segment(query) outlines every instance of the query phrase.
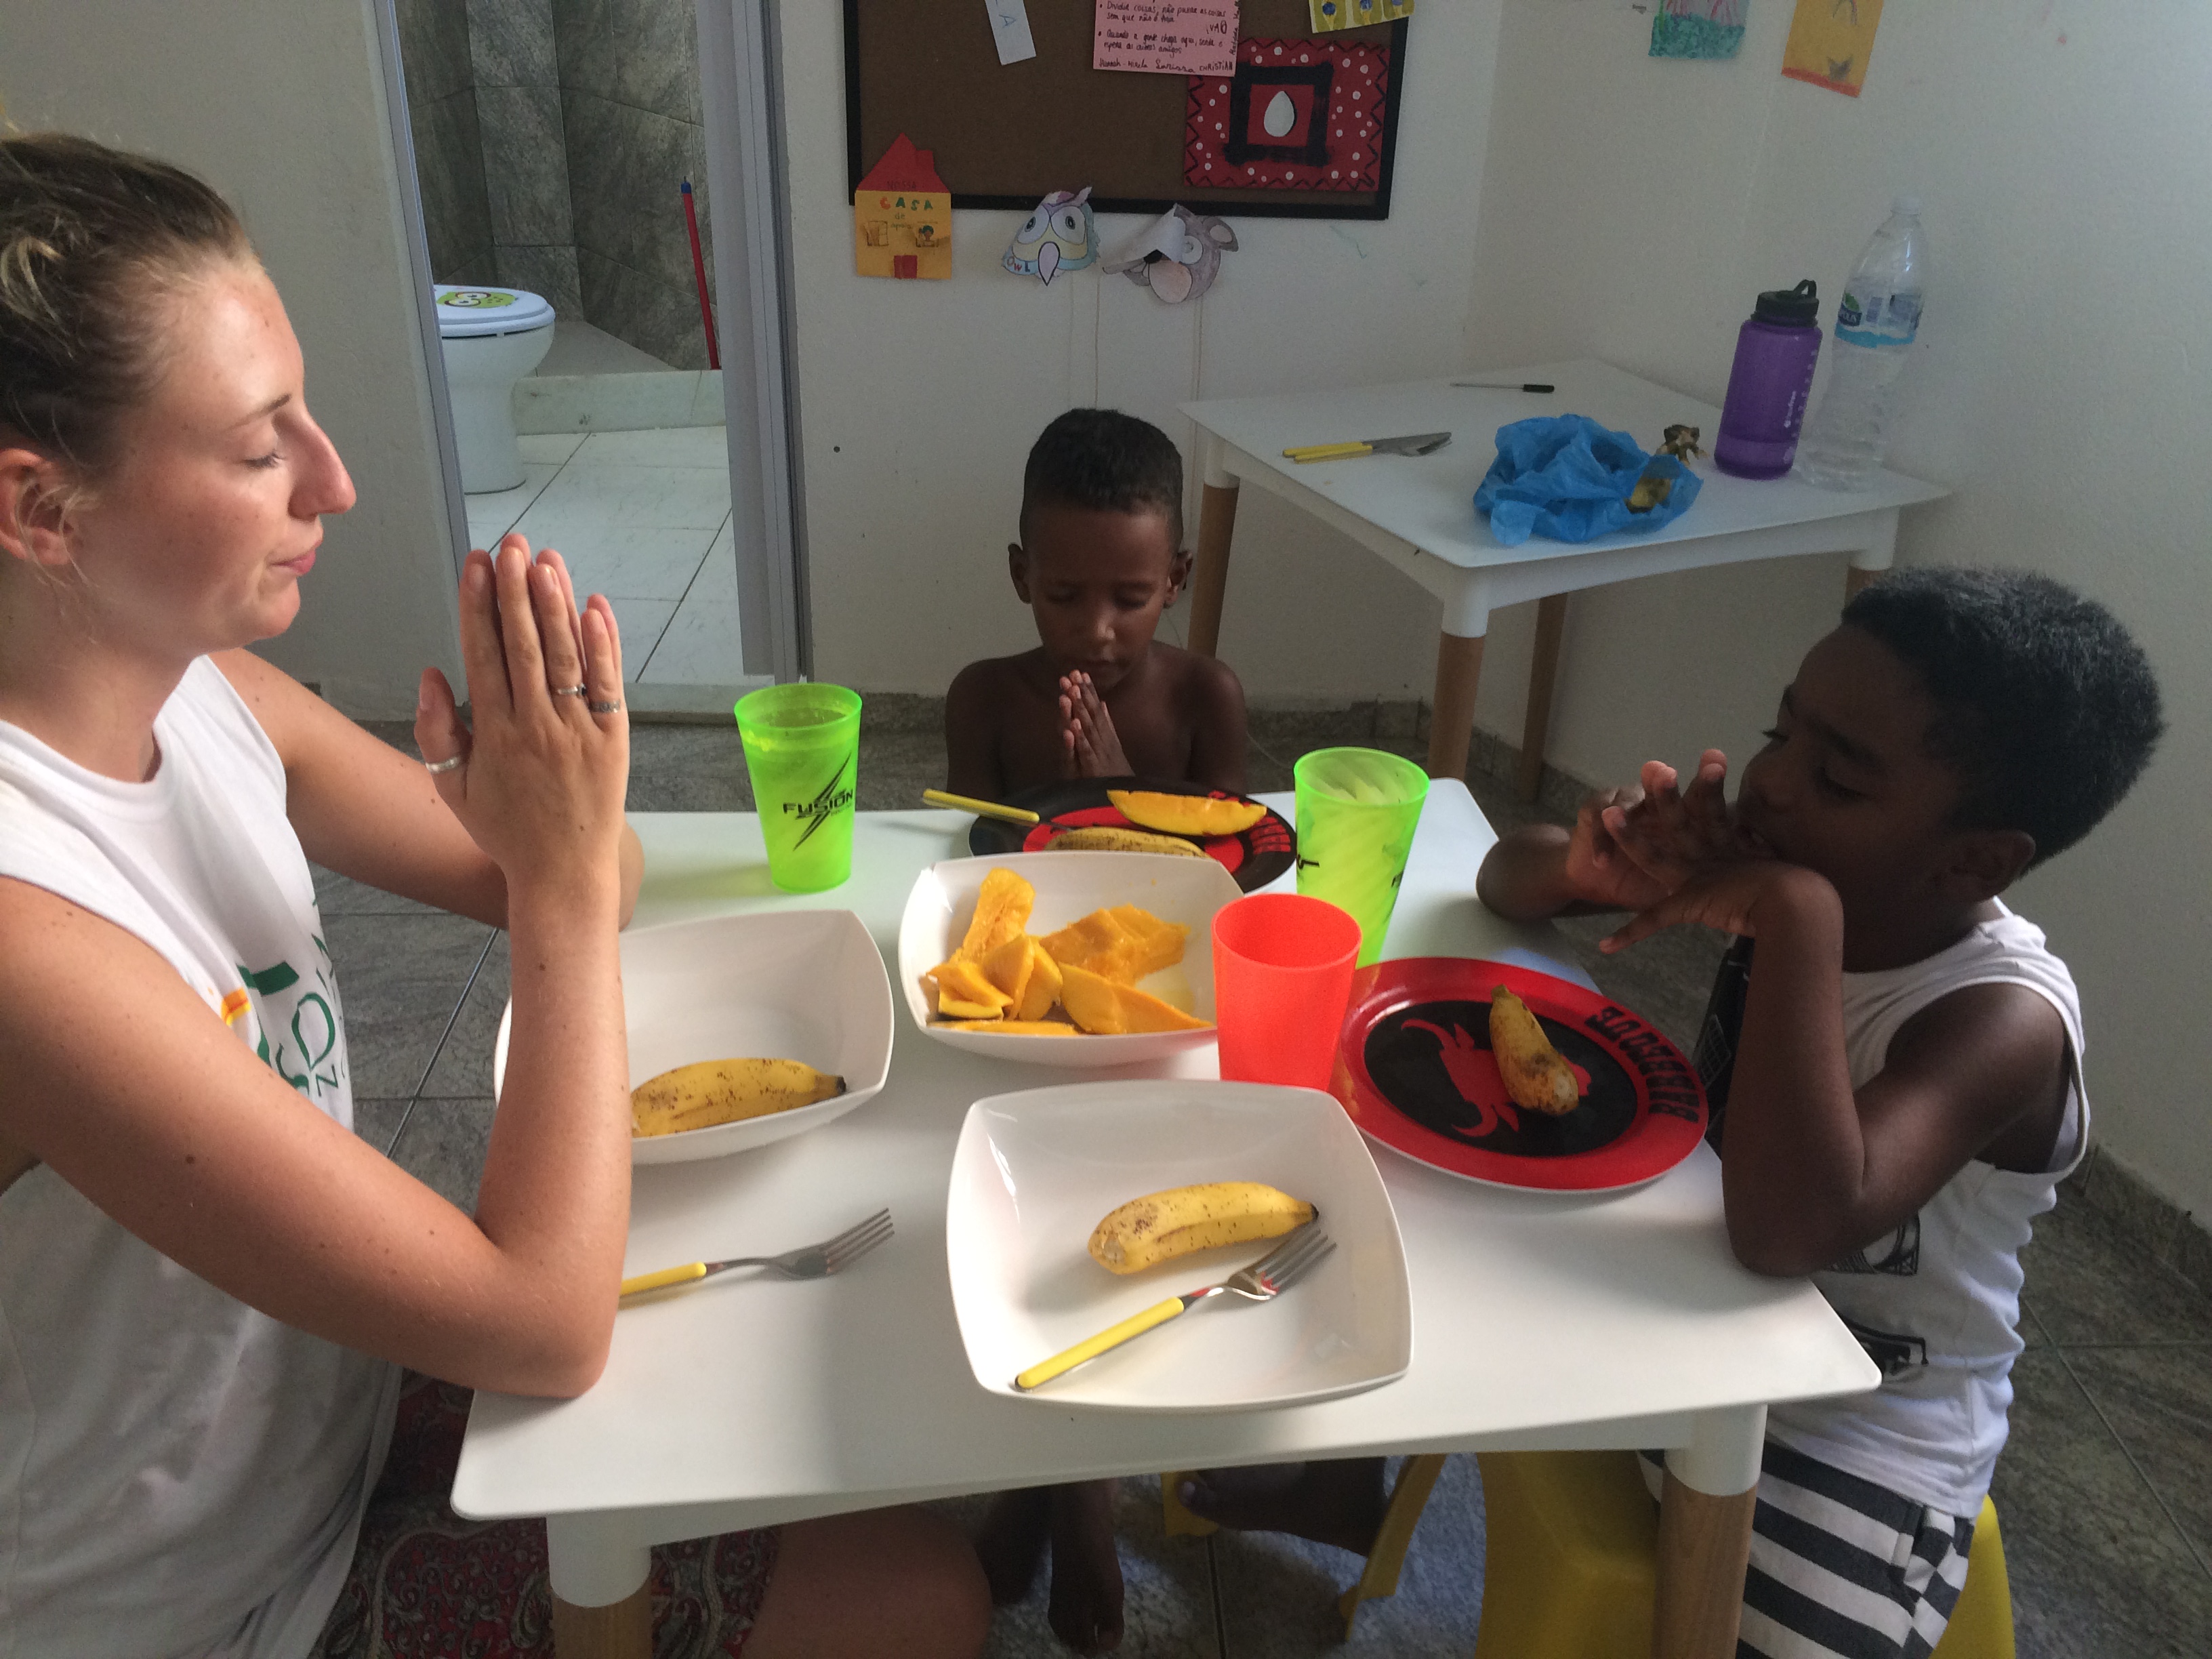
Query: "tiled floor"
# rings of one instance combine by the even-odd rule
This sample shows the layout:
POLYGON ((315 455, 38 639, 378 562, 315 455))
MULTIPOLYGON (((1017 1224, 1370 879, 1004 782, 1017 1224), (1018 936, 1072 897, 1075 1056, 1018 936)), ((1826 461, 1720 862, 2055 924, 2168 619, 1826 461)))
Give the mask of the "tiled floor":
POLYGON ((564 555, 579 594, 605 592, 617 612, 627 679, 650 684, 733 685, 743 679, 737 620, 738 592, 725 427, 705 427, 520 436, 525 481, 514 489, 466 497, 471 544, 489 547, 511 529, 564 555))
MULTIPOLYGON (((1995 1496, 2002 1518, 2022 1659, 2075 1659, 2075 1656, 2203 1656, 2212 1644, 2212 1297, 2127 1246, 2112 1220, 2079 1199, 2063 1198, 2027 1252, 2027 1350, 2015 1369, 2012 1440, 1998 1468, 1995 1496)), ((1337 1652, 1423 1658, 1470 1652, 1479 1617, 1483 1525, 1480 1485, 1472 1459, 1452 1458, 1423 1519, 1398 1595, 1363 1610, 1354 1640, 1342 1644, 1329 1608, 1358 1566, 1345 1553, 1273 1536, 1164 1537, 1154 1482, 1124 1483, 1121 1528, 1129 1613, 1123 1652, 1152 1659, 1284 1659, 1337 1652)), ((504 936, 321 873, 317 886, 345 1000, 361 1132, 458 1203, 471 1200, 492 1112, 489 1054, 507 983, 504 936)), ((751 799, 735 733, 726 727, 640 726, 633 733, 632 810, 745 810, 751 799)), ((1607 959, 1593 949, 1602 924, 1584 921, 1568 929, 1569 948, 1607 991, 1683 1038, 1694 1028, 1716 955, 1711 941, 1680 933, 1607 959)), ((935 732, 865 732, 859 775, 862 809, 905 807, 944 777, 943 743, 935 732)), ((1250 787, 1288 788, 1290 763, 1309 746, 1347 739, 1320 717, 1255 717, 1250 787)), ((1042 1659, 1060 1650, 1048 1630, 1042 1583, 1026 1603, 1003 1611, 993 1629, 993 1659, 1042 1659)), ((1476 794, 1499 828, 1525 820, 1528 811, 1480 778, 1476 794)), ((947 1506, 972 1519, 979 1502, 947 1506)), ((404 727, 380 732, 405 747, 404 727)))

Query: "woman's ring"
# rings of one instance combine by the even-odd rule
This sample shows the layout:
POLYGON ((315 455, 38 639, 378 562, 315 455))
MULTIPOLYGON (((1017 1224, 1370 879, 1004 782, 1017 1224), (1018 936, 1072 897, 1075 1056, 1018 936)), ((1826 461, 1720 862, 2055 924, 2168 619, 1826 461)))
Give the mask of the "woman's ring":
POLYGON ((465 765, 467 759, 466 753, 461 753, 442 761, 424 763, 427 771, 433 775, 440 775, 454 770, 465 765))
POLYGON ((595 714, 606 714, 622 712, 624 704, 619 700, 605 702, 586 702, 587 710, 595 714))
POLYGON ((550 688, 552 695, 560 696, 584 696, 586 693, 587 688, 586 683, 579 683, 572 686, 550 688))

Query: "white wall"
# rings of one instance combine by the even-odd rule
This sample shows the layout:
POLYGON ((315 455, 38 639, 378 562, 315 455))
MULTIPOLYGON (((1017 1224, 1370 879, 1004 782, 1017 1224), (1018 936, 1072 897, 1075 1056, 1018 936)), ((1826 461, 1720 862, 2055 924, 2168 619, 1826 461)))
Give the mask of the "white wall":
MULTIPOLYGON (((1189 451, 1190 428, 1174 406, 1193 398, 1411 377, 1461 360, 1500 0, 1456 0, 1417 16, 1405 76, 1392 217, 1381 222, 1283 221, 1226 215, 1241 240, 1209 295, 1184 307, 1164 307, 1124 278, 1082 270, 1046 287, 998 269, 1019 213, 969 211, 955 216, 955 276, 947 282, 892 282, 855 276, 846 168, 841 9, 823 3, 784 7, 785 94, 790 118, 799 381, 817 673, 866 689, 939 693, 966 660, 1033 646, 1034 629, 1004 575, 1027 449, 1048 420, 1075 403, 1116 405, 1158 422, 1189 451)), ((1253 490, 1242 505, 1221 651, 1256 696, 1426 696, 1432 678, 1439 611, 1434 601, 1316 525, 1253 490)), ((1099 227, 1110 250, 1139 222, 1110 216, 1099 227)))
POLYGON ((154 5, 143 0, 68 0, 68 3, 11 3, 0 40, 0 94, 7 118, 26 131, 53 126, 161 156, 206 177, 237 206, 284 300, 306 355, 307 400, 349 467, 361 499, 350 514, 332 520, 298 622, 265 653, 355 714, 411 715, 420 668, 434 661, 458 678, 457 618, 446 514, 380 66, 368 0, 205 0, 154 5))
MULTIPOLYGON (((1718 403, 1737 326, 1758 291, 1812 275, 1832 297, 1894 191, 1921 194, 1936 270, 1893 459, 1957 493, 1904 520, 1902 562, 2027 565, 2074 584, 2112 605, 2142 641, 2160 674, 2172 729, 2149 775, 2091 840, 2030 878, 2014 896, 2073 966, 2088 1008, 2091 1094, 2105 1140, 2174 1200, 2212 1212, 2212 1128, 2201 994, 2212 981, 2212 823, 2200 781, 2212 772, 2205 626, 2212 621, 2212 12, 2196 3, 1890 6, 1883 16, 1863 96, 1856 101, 1778 76, 1790 5, 1753 4, 1740 60, 1711 65, 1648 59, 1648 21, 1613 0, 1506 0, 1468 331, 1473 356, 1495 362, 1588 352, 1718 403)), ((1574 599, 1554 720, 1553 759, 1591 777, 1622 777, 1650 754, 1683 759, 1705 741, 1746 751, 1804 647, 1833 621, 1841 561, 1804 561, 1638 582, 1574 599)), ((1516 729, 1519 689, 1492 676, 1481 716, 1497 730, 1516 729)))

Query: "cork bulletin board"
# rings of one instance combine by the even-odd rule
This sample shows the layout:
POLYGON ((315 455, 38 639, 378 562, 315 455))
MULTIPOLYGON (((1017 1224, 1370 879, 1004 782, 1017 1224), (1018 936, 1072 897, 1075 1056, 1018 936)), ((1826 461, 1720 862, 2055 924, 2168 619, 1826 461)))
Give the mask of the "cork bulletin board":
MULTIPOLYGON (((1407 21, 1314 36, 1307 0, 1241 0, 1239 41, 1325 42, 1342 72, 1354 58, 1360 76, 1382 76, 1382 108, 1356 188, 1298 189, 1297 182, 1329 174, 1297 167, 1306 154, 1296 146, 1236 148, 1243 129, 1223 146, 1200 109, 1219 87, 1193 88, 1192 76, 1092 70, 1095 0, 1026 0, 1036 58, 1005 66, 999 63, 983 0, 844 0, 848 192, 902 131, 933 158, 956 207, 1030 210, 1048 191, 1091 187, 1091 204, 1099 211, 1159 213, 1177 201, 1196 210, 1249 216, 1376 220, 1388 218, 1407 21), (1188 175, 1210 173, 1225 149, 1242 173, 1249 163, 1291 183, 1273 186, 1200 185, 1188 175)), ((1308 73, 1267 70, 1303 101, 1308 73)), ((1240 78, 1236 108, 1242 121, 1251 91, 1240 78)), ((1300 102, 1302 123, 1327 113, 1300 102)), ((1273 48, 1242 48, 1240 57, 1273 54, 1273 48)), ((1216 96, 1225 123, 1230 100, 1216 96)))

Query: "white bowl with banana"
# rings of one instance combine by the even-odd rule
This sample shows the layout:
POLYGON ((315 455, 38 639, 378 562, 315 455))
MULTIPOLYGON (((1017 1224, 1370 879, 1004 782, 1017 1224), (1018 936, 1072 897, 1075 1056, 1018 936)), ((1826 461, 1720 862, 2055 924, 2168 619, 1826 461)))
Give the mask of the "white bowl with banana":
MULTIPOLYGON (((883 1088, 890 1063, 896 1014, 881 956, 860 919, 851 911, 823 909, 708 918, 624 933, 621 951, 633 1115, 633 1163, 641 1164, 690 1161, 748 1151, 828 1124, 866 1103, 883 1088)), ((512 1004, 502 1015, 494 1056, 495 1089, 502 1086, 512 1023, 512 1004)))
POLYGON ((899 988, 915 1025, 939 1042, 1001 1059, 1089 1069, 1159 1060, 1215 1041, 1212 925, 1216 912, 1241 896, 1233 876, 1213 859, 1121 851, 1051 851, 944 860, 924 871, 909 893, 898 937, 899 988))

